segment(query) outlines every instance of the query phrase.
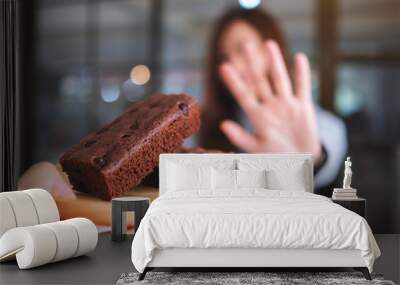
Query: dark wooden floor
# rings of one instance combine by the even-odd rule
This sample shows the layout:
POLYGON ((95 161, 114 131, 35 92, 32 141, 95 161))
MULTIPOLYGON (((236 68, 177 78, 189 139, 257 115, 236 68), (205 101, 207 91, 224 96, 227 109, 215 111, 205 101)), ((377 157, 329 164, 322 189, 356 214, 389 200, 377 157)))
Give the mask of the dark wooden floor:
POLYGON ((19 270, 15 262, 11 262, 0 264, 0 285, 17 284, 115 284, 122 273, 134 271, 130 256, 131 239, 118 243, 111 242, 111 234, 100 234, 97 248, 87 256, 83 256, 27 270, 19 270))
MULTIPOLYGON (((132 272, 134 270, 130 257, 131 238, 121 243, 115 243, 111 241, 110 234, 101 234, 99 237, 99 242, 96 250, 87 256, 80 257, 28 270, 19 270, 15 262, 4 263, 0 265, 0 284, 86 284, 115 284, 121 274, 125 272, 132 272)), ((385 278, 393 281, 396 283, 400 283, 400 235, 375 235, 382 252, 382 257, 377 260, 375 266, 374 272, 384 274, 385 278)))

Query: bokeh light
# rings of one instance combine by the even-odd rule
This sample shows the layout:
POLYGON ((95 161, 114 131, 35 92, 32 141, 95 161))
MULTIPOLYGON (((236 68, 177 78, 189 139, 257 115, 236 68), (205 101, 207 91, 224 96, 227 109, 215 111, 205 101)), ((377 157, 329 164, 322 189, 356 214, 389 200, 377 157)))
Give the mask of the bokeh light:
POLYGON ((150 79, 151 75, 150 69, 145 65, 137 65, 133 67, 130 73, 130 77, 131 81, 137 85, 143 85, 147 83, 150 79))
POLYGON ((119 85, 106 85, 101 87, 101 97, 104 102, 111 103, 117 101, 119 97, 120 93, 118 86, 119 85))
POLYGON ((143 99, 145 95, 145 91, 146 89, 144 85, 138 85, 132 82, 132 80, 127 80, 122 84, 121 89, 121 96, 123 96, 130 102, 134 102, 143 99))
POLYGON ((261 2, 261 0, 239 0, 239 4, 242 8, 247 9, 253 9, 257 7, 261 2))

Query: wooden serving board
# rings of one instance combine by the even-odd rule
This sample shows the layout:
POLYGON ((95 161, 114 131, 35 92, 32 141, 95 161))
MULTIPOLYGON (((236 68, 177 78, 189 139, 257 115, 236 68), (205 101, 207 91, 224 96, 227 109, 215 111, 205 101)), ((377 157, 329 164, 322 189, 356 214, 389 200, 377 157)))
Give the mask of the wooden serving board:
MULTIPOLYGON (((76 192, 76 198, 72 199, 65 199, 55 198, 60 214, 60 218, 63 220, 78 217, 84 217, 93 221, 96 225, 111 226, 111 201, 105 201, 93 196, 84 193, 76 192)), ((146 186, 138 186, 123 195, 124 196, 135 196, 148 197, 151 202, 158 197, 160 189, 146 186)), ((128 227, 133 225, 133 215, 128 215, 128 227)))

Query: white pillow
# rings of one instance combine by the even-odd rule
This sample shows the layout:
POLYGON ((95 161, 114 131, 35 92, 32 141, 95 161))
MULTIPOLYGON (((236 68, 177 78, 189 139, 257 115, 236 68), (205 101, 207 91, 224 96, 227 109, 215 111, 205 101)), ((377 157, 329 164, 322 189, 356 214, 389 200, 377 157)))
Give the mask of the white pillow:
POLYGON ((218 169, 212 168, 212 188, 215 190, 223 189, 232 191, 237 189, 236 176, 236 170, 224 169, 218 169))
POLYGON ((236 175, 237 187, 240 188, 267 188, 267 172, 264 168, 264 170, 236 170, 236 175))
POLYGON ((211 168, 203 166, 194 166, 182 165, 174 163, 169 163, 167 173, 168 173, 167 182, 167 186, 170 191, 179 191, 192 190, 211 189, 211 168))
POLYGON ((238 170, 258 170, 267 169, 267 188, 274 190, 303 191, 307 188, 308 183, 307 178, 307 171, 306 162, 302 159, 303 160, 289 159, 270 159, 266 160, 260 159, 246 160, 242 159, 238 161, 238 170))

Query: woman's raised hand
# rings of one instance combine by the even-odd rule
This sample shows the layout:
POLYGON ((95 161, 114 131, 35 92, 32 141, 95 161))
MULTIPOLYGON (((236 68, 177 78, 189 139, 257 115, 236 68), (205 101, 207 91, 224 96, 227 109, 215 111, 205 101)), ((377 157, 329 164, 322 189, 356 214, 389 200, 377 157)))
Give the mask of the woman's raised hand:
POLYGON ((294 65, 295 69, 294 88, 292 86, 288 72, 279 47, 275 41, 268 40, 264 44, 265 55, 264 59, 258 58, 255 45, 248 45, 244 47, 243 55, 246 66, 245 74, 241 71, 231 62, 225 62, 220 67, 220 74, 227 87, 247 116, 254 128, 254 133, 250 133, 237 123, 230 120, 224 120, 221 124, 221 129, 233 144, 247 152, 307 152, 312 153, 315 161, 319 160, 321 156, 321 149, 314 109, 311 96, 311 79, 309 61, 303 53, 296 54, 294 65), (267 72, 259 64, 265 59, 268 67, 267 72))

